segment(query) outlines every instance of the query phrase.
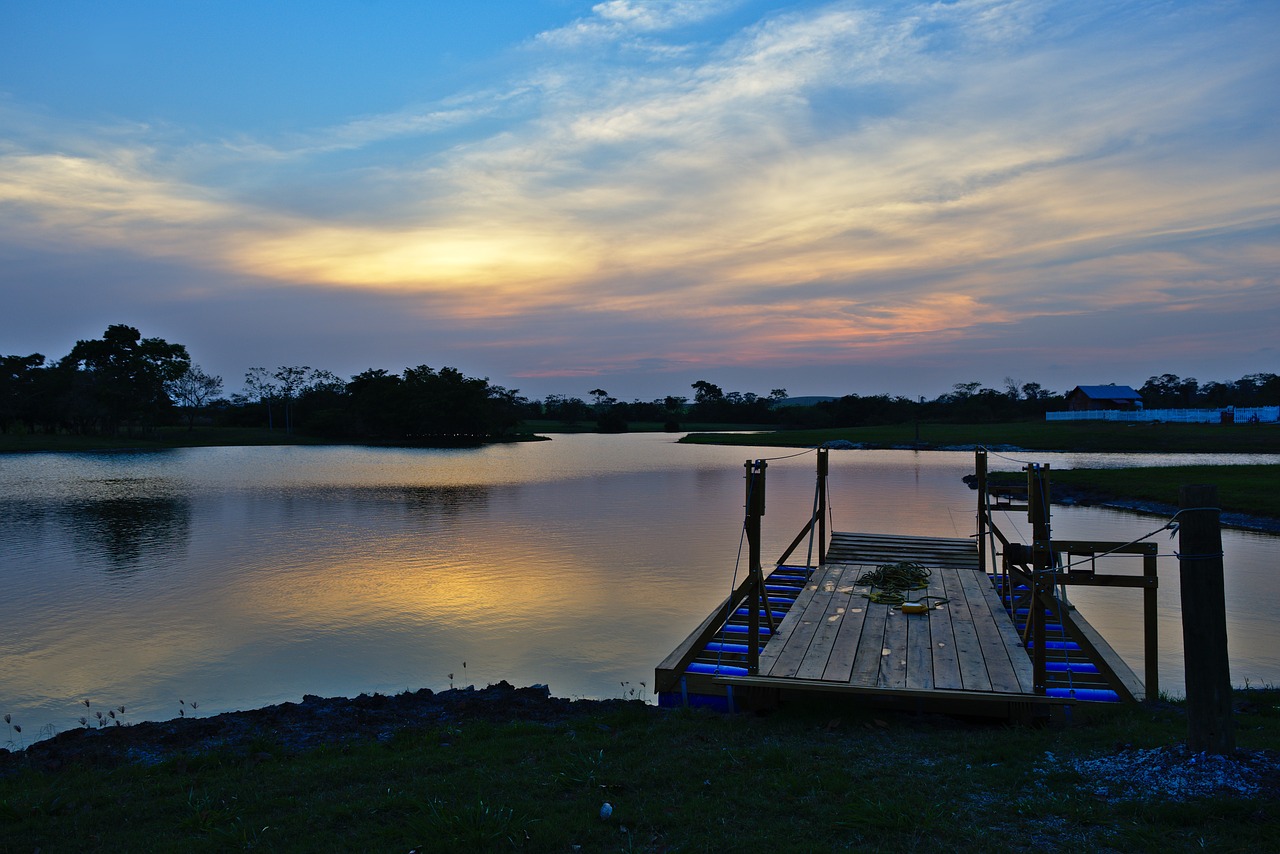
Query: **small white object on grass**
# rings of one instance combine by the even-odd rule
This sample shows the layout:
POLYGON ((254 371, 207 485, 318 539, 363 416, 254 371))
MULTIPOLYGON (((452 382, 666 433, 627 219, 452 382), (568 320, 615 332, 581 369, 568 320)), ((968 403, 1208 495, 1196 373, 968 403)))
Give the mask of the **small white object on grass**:
POLYGON ((608 820, 612 813, 613 809, 610 803, 606 802, 601 807, 599 813, 601 820, 608 820))

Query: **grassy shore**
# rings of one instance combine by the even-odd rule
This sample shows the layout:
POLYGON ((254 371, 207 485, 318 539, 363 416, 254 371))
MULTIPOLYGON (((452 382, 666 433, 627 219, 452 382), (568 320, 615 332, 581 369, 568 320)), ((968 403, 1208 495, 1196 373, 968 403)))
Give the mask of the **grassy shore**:
MULTIPOLYGON (((1034 451, 1124 452, 1129 453, 1280 453, 1280 429, 1272 425, 1241 425, 1016 423, 988 425, 920 425, 920 448, 967 447, 1014 447, 1034 451)), ((1114 469, 1053 470, 1051 479, 1057 495, 1070 494, 1074 499, 1088 502, 1129 501, 1176 507, 1181 485, 1210 483, 1219 486, 1220 505, 1224 511, 1280 520, 1280 465, 1225 465, 1213 466, 1141 467, 1114 469)), ((867 447, 915 447, 915 425, 897 425, 884 427, 763 433, 750 435, 714 433, 687 436, 682 442, 780 447, 811 447, 830 441, 845 440, 867 447)), ((1018 474, 1001 474, 992 476, 1016 483, 1018 474)))
POLYGON ((962 851, 1101 850, 1125 851, 1280 850, 1276 752, 1280 747, 1280 692, 1254 689, 1236 694, 1239 755, 1231 759, 1188 755, 1179 745, 1187 730, 1180 704, 1077 709, 1071 726, 1013 727, 930 716, 879 714, 834 706, 787 710, 763 717, 660 709, 637 702, 573 703, 584 708, 555 715, 452 715, 373 738, 340 739, 317 749, 295 749, 279 731, 263 730, 250 740, 172 754, 158 762, 68 764, 55 770, 21 766, 0 776, 0 851, 63 851, 559 851, 962 851))
POLYGON ((278 445, 321 445, 327 443, 320 440, 286 432, 282 429, 271 430, 255 428, 217 427, 199 427, 189 430, 184 427, 166 427, 145 436, 86 436, 67 434, 32 434, 0 433, 0 453, 69 452, 117 451, 134 450, 159 450, 188 447, 212 447, 278 445))
POLYGON ((1051 481, 1055 494, 1066 493, 1078 499, 1096 502, 1123 500, 1154 503, 1169 507, 1177 506, 1180 486, 1192 484, 1212 484, 1218 486, 1220 507, 1225 511, 1280 520, 1280 465, 1229 465, 1225 466, 1191 466, 1108 469, 1058 470, 1052 472, 1051 481))
POLYGON ((785 447, 813 447, 828 441, 845 440, 869 448, 906 448, 935 449, 982 446, 993 447, 1003 446, 1045 451, 1164 453, 1280 453, 1280 425, 1226 425, 1096 422, 1044 422, 1039 421, 984 424, 905 424, 852 428, 764 432, 747 436, 706 432, 681 439, 687 443, 740 445, 745 444, 785 447))

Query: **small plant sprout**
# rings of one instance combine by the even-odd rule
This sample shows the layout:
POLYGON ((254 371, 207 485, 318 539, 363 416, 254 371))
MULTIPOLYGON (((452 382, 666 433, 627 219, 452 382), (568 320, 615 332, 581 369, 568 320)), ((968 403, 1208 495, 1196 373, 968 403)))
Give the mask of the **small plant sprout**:
POLYGON ((12 714, 6 713, 3 718, 4 722, 8 725, 10 731, 9 742, 11 744, 16 744, 14 737, 14 733, 21 734, 22 730, 21 726, 12 722, 12 714))

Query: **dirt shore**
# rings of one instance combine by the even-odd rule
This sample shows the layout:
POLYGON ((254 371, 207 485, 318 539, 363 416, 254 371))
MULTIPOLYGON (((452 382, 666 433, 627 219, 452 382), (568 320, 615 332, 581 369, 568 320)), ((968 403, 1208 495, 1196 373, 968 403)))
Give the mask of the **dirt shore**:
POLYGON ((299 703, 289 702, 257 709, 224 713, 204 718, 181 717, 166 721, 68 730, 15 752, 0 748, 0 774, 11 773, 23 766, 52 772, 73 764, 107 768, 132 763, 151 764, 184 754, 195 755, 217 748, 250 755, 265 742, 294 753, 349 741, 386 740, 403 728, 444 727, 465 720, 557 722, 597 712, 604 708, 628 703, 658 713, 657 708, 635 700, 571 700, 551 696, 547 686, 516 688, 504 681, 481 689, 467 688, 436 692, 426 689, 394 695, 364 694, 354 698, 307 696, 299 703))

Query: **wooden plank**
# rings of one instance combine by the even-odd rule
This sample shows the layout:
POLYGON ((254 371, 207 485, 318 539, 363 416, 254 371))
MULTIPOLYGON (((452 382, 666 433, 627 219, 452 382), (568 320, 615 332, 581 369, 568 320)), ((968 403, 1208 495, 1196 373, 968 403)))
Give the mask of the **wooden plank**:
POLYGON ((1088 652, 1090 658, 1106 676, 1113 689, 1122 697, 1141 702, 1146 698, 1146 689, 1142 682, 1127 663, 1079 612, 1059 607, 1061 621, 1069 634, 1088 652))
POLYGON ((824 573, 824 568, 818 568, 812 575, 773 634, 761 653, 759 661, 759 672, 764 675, 770 672, 785 649, 785 639, 794 631, 794 627, 800 622, 806 609, 817 591, 824 573), (784 643, 774 643, 773 640, 784 640, 784 643))
POLYGON ((950 600, 948 606, 954 638, 954 643, 962 687, 966 691, 992 691, 992 686, 968 601, 968 595, 960 580, 960 572, 941 572, 946 594, 950 600))
POLYGON ((748 582, 744 581, 678 646, 655 668, 655 690, 661 692, 673 690, 688 665, 703 649, 712 636, 718 631, 728 613, 732 611, 744 597, 748 582))
POLYGON ((850 563, 861 563, 871 565, 902 562, 914 562, 933 567, 978 568, 978 552, 976 542, 969 539, 918 537, 893 535, 834 532, 827 559, 850 563))
POLYGON ((1015 693, 1002 693, 987 691, 954 691, 895 689, 835 682, 792 679, 777 679, 759 676, 717 676, 710 677, 713 683, 769 688, 781 690, 813 691, 852 695, 901 697, 925 700, 936 700, 943 704, 952 701, 1005 702, 1070 706, 1076 704, 1073 700, 1015 693))
POLYGON ((828 565, 815 572, 805 592, 810 594, 801 609, 799 597, 786 617, 790 617, 800 609, 799 619, 788 621, 785 617, 783 623, 788 623, 785 633, 780 628, 766 647, 766 652, 782 646, 766 669, 762 655, 760 674, 776 677, 791 677, 795 675, 807 652, 813 637, 822 622, 833 592, 841 576, 838 567, 828 565))
MULTIPOLYGON (((991 682, 992 690, 1010 693, 1022 691, 1019 680, 996 622, 996 615, 992 610, 992 603, 986 599, 981 586, 987 584, 985 576, 980 577, 976 574, 959 574, 960 585, 965 589, 968 603, 991 682)), ((1006 617, 1001 608, 998 616, 1006 617)))
POLYGON ((963 687, 955 645, 951 606, 949 602, 938 605, 939 600, 948 598, 942 578, 943 570, 937 570, 931 578, 927 592, 930 596, 939 598, 930 600, 936 607, 930 612, 931 624, 931 651, 933 678, 935 687, 947 689, 959 689, 963 687))
POLYGON ((906 688, 907 651, 907 616, 886 605, 880 605, 886 612, 882 652, 879 671, 876 684, 882 687, 897 688, 906 688))
POLYGON ((887 606, 875 604, 862 600, 867 603, 854 661, 848 684, 864 686, 873 686, 877 684, 884 641, 887 606))
POLYGON ((1013 621, 1005 610, 995 586, 984 576, 979 579, 978 586, 991 614, 1020 688, 1025 693, 1034 693, 1034 667, 1013 621))
MULTIPOLYGON (((928 690, 934 687, 934 680, 931 637, 935 614, 941 614, 931 609, 923 614, 902 615, 907 625, 906 688, 928 690)), ((945 615, 939 615, 939 621, 945 621, 945 615)))
MULTIPOLYGON (((866 617, 869 607, 874 607, 862 594, 869 591, 869 586, 853 584, 847 609, 841 621, 832 651, 822 676, 826 681, 848 682, 851 677, 856 656, 860 645, 866 617)), ((865 567, 858 565, 850 565, 846 577, 851 583, 856 581, 858 575, 865 567)))
POLYGON ((831 655, 843 620, 848 613, 853 592, 853 580, 856 576, 856 568, 840 564, 828 576, 828 581, 834 587, 821 621, 806 653, 804 660, 796 671, 795 677, 802 679, 822 679, 831 655))

